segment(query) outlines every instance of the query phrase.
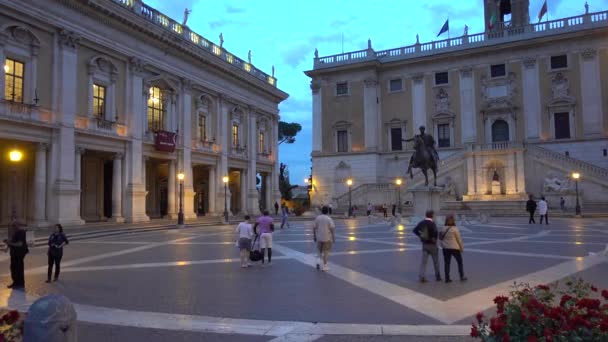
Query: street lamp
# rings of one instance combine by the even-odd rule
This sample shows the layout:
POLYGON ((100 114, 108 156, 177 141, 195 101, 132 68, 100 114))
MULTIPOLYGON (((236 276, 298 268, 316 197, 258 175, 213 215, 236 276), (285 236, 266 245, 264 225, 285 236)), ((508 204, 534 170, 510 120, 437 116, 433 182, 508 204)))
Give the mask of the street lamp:
POLYGON ((223 213, 225 222, 228 223, 228 219, 227 202, 227 185, 229 180, 228 176, 224 176, 222 179, 222 180, 224 184, 224 194, 225 192, 224 201, 224 211, 223 213))
MULTIPOLYGON (((13 167, 12 171, 13 194, 16 194, 17 188, 17 172, 16 165, 21 161, 23 157, 23 153, 16 149, 14 149, 9 152, 9 160, 13 163, 14 167, 13 167)), ((11 216, 11 221, 13 222, 17 220, 16 200, 15 199, 12 201, 11 216)))
POLYGON ((348 213, 348 217, 351 217, 352 215, 352 186, 353 182, 352 179, 348 179, 347 182, 347 183, 349 190, 349 204, 348 213))
POLYGON ((179 204, 178 219, 178 223, 177 221, 178 228, 183 228, 184 226, 184 221, 183 206, 182 202, 183 194, 183 181, 185 177, 184 173, 180 172, 177 176, 179 181, 179 204))
POLYGON ((398 213, 401 214, 402 212, 401 206, 400 193, 400 189, 402 182, 402 180, 398 178, 397 180, 396 178, 396 182, 398 194, 398 213))
POLYGON ((575 214, 576 216, 580 216, 581 214, 581 209, 579 199, 578 185, 578 181, 580 177, 580 173, 576 172, 572 172, 572 177, 575 181, 576 199, 575 214))

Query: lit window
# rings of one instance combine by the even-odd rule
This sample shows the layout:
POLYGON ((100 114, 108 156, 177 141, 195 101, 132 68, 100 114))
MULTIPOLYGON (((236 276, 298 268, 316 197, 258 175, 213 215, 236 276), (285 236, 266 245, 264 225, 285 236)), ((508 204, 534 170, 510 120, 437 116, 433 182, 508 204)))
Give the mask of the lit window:
POLYGON ((232 129, 232 146, 234 147, 238 147, 239 145, 239 127, 237 124, 233 124, 232 129))
POLYGON ((336 88, 336 94, 337 96, 348 95, 348 83, 346 82, 340 82, 342 83, 337 83, 336 88))
POLYGON ((206 127, 207 125, 206 120, 206 116, 203 114, 199 114, 198 129, 199 127, 199 135, 202 141, 207 141, 206 132, 206 127))
POLYGON ((438 130, 438 147, 450 147, 450 133, 449 124, 440 124, 437 126, 438 130))
POLYGON ((348 132, 345 130, 340 130, 338 131, 337 132, 337 152, 347 152, 348 150, 348 132))
POLYGON ((24 75, 24 64, 18 61, 7 58, 6 63, 4 67, 5 75, 5 99, 9 101, 19 102, 23 103, 24 75))
POLYGON ((397 92, 402 90, 403 88, 402 79, 392 79, 394 80, 390 80, 390 92, 397 92))
POLYGON ((437 72, 439 73, 435 73, 435 84, 438 85, 447 84, 449 83, 449 79, 448 72, 437 72))
POLYGON ((147 104, 148 131, 155 131, 164 130, 164 118, 165 114, 164 99, 164 92, 159 88, 154 86, 150 88, 150 92, 149 97, 147 104))
POLYGON ((93 84, 93 116, 97 118, 103 118, 105 115, 105 111, 106 87, 97 84, 93 84))
POLYGON ((264 153, 265 151, 265 136, 264 132, 259 132, 259 138, 258 147, 259 153, 264 153))

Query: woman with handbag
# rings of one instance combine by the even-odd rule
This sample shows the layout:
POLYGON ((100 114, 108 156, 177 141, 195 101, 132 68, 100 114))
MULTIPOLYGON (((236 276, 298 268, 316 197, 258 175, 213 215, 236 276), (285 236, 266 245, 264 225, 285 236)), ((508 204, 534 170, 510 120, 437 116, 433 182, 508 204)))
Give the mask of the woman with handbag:
POLYGON ((63 254, 63 247, 69 243, 69 242, 66 236, 63 232, 63 227, 59 224, 55 224, 55 231, 50 236, 48 241, 49 249, 47 253, 48 255, 48 270, 46 283, 50 283, 54 263, 55 269, 54 281, 57 281, 60 271, 60 265, 63 254))
POLYGON ((452 255, 456 259, 458 266, 459 273, 461 282, 468 279, 464 276, 462 253, 464 248, 460 233, 457 227, 453 215, 446 216, 445 226, 439 234, 440 243, 443 250, 444 261, 445 281, 447 283, 451 282, 450 275, 450 264, 452 255))
POLYGON ((253 231, 251 223, 249 221, 251 216, 246 215, 243 222, 239 223, 236 229, 236 233, 238 234, 238 246, 240 250, 240 254, 241 268, 246 268, 250 266, 248 261, 250 256, 250 252, 252 247, 252 243, 253 231))

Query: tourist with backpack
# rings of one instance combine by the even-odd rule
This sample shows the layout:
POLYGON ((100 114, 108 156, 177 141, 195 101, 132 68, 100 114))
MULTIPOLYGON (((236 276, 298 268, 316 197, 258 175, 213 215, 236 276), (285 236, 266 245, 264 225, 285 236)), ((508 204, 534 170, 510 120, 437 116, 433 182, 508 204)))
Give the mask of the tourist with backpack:
POLYGON ((238 247, 240 250, 240 254, 241 268, 246 268, 250 266, 249 261, 252 245, 253 229, 251 224, 249 221, 251 216, 246 215, 243 222, 239 223, 236 229, 238 245, 238 247))
POLYGON ((322 207, 322 214, 316 217, 313 224, 313 241, 317 244, 318 254, 316 265, 316 268, 324 271, 328 271, 328 258, 333 243, 335 243, 335 223, 328 214, 329 211, 327 207, 322 207), (320 265, 321 260, 323 263, 322 269, 320 265))
POLYGON ((425 214, 425 219, 418 223, 413 232, 417 236, 419 237, 422 243, 422 259, 419 272, 419 278, 420 282, 425 283, 426 281, 426 266, 429 256, 431 256, 433 260, 433 264, 435 272, 435 277, 437 281, 441 281, 442 279, 440 275, 439 268, 438 253, 437 240, 438 234, 436 225, 433 221, 434 214, 434 210, 428 210, 425 214))
POLYGON ((263 215, 257 219, 254 228, 254 232, 257 236, 259 233, 260 245, 262 252, 262 264, 265 264, 265 259, 267 254, 268 260, 268 265, 272 264, 271 263, 272 255, 272 234, 274 230, 273 219, 269 215, 268 210, 264 210, 263 215))
POLYGON ((445 283, 451 283, 450 272, 450 265, 452 256, 457 260, 459 275, 461 281, 465 281, 468 279, 464 276, 462 253, 464 248, 460 233, 453 216, 450 215, 446 217, 445 226, 439 234, 440 243, 443 251, 444 261, 445 283))

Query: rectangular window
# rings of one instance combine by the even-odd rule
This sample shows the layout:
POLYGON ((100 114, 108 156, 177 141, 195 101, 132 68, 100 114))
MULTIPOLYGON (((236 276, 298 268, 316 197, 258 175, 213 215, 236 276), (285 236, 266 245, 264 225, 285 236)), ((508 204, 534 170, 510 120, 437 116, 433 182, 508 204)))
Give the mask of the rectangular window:
POLYGON ((398 128, 391 128, 391 150, 394 151, 401 151, 402 149, 402 130, 399 126, 398 128))
POLYGON ((392 79, 394 80, 390 80, 390 92, 397 92, 402 90, 403 88, 403 86, 402 79, 392 79))
POLYGON ((338 131, 337 132, 337 151, 340 152, 348 152, 348 134, 347 130, 340 130, 338 131))
POLYGON ((439 73, 435 73, 435 85, 449 84, 449 79, 448 72, 437 72, 439 73))
POLYGON ((93 84, 93 116, 100 119, 104 118, 105 114, 106 87, 97 84, 93 84))
POLYGON ((24 81, 24 63, 8 58, 6 58, 6 64, 4 65, 5 77, 5 100, 23 103, 24 81))
POLYGON ((259 132, 258 150, 259 153, 264 153, 265 151, 265 136, 264 132, 259 132))
POLYGON ((490 69, 491 73, 491 78, 503 77, 506 76, 506 68, 505 64, 498 64, 496 65, 491 65, 490 69))
POLYGON ((149 93, 149 97, 147 103, 147 108, 148 130, 151 131, 155 131, 164 130, 164 119, 165 115, 164 98, 164 92, 160 88, 156 87, 151 87, 149 93))
POLYGON ((551 69, 558 69, 567 68, 568 66, 568 62, 567 55, 561 55, 557 56, 552 56, 550 61, 551 65, 551 69))
POLYGON ((237 147, 240 145, 239 142, 239 127, 237 124, 233 124, 232 127, 232 145, 233 147, 237 147))
POLYGON ((346 82, 340 82, 342 83, 337 83, 336 88, 336 94, 337 96, 348 95, 348 83, 346 82))
POLYGON ((555 139, 567 139, 571 138, 570 134, 570 130, 569 113, 567 112, 562 112, 558 113, 554 113, 555 139))
POLYGON ((449 124, 440 124, 437 126, 438 132, 438 147, 450 147, 450 133, 449 124))
POLYGON ((198 129, 199 127, 199 135, 202 141, 207 141, 206 130, 207 125, 206 120, 206 116, 203 114, 199 114, 198 129))

